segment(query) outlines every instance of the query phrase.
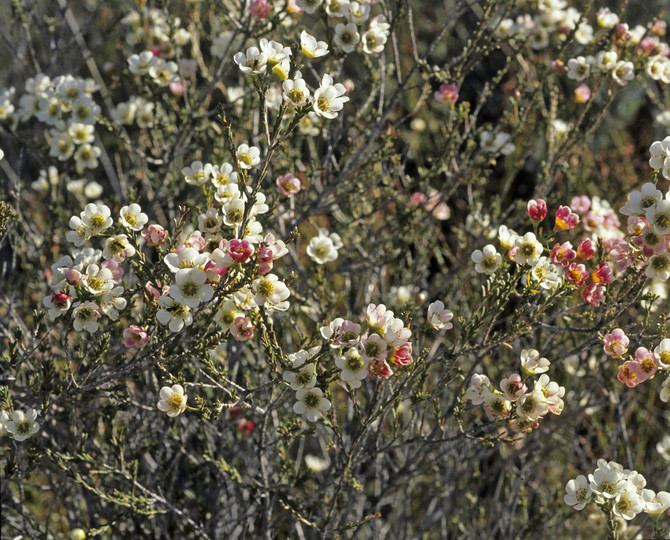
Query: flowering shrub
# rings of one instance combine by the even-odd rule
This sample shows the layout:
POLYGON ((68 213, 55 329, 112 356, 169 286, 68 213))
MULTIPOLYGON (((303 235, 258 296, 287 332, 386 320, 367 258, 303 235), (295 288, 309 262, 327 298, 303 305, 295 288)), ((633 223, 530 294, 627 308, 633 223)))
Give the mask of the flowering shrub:
POLYGON ((599 0, 587 6, 568 0, 408 2, 329 0, 14 2, 2 13, 14 23, 3 34, 8 56, 0 84, 0 280, 0 438, 2 534, 11 537, 367 538, 668 537, 670 426, 670 134, 670 54, 660 2, 616 13, 599 0), (588 521, 573 515, 569 506, 589 512, 588 521))

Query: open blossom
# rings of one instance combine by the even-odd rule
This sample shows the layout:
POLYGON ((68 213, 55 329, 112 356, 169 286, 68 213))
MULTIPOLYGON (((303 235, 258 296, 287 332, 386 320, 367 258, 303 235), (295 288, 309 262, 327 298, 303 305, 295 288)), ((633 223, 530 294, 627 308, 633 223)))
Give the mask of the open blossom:
POLYGON ((72 314, 73 322, 73 326, 76 331, 80 331, 84 329, 90 333, 95 333, 98 329, 98 320, 102 315, 101 311, 98 305, 94 302, 87 301, 76 305, 72 314))
POLYGON ((582 289, 581 294, 585 302, 594 307, 598 307, 605 299, 605 289, 603 285, 596 283, 590 283, 582 289))
POLYGON ((527 392, 527 388, 519 374, 514 373, 508 377, 501 380, 500 387, 506 399, 514 402, 527 392))
POLYGON ((319 235, 311 239, 306 251, 309 256, 318 264, 325 264, 337 259, 338 251, 343 245, 339 235, 335 233, 329 233, 327 229, 321 228, 319 231, 319 235))
POLYGON ((193 185, 200 186, 205 184, 211 176, 212 172, 212 165, 208 163, 203 164, 203 162, 198 160, 191 163, 190 166, 184 167, 181 172, 186 183, 193 185))
POLYGON ((567 206, 560 206, 557 212, 556 210, 554 232, 559 231, 572 229, 580 222, 579 215, 575 213, 567 206))
POLYGON ((480 273, 484 273, 488 275, 494 274, 500 266, 502 261, 502 256, 498 253, 492 244, 488 244, 481 250, 475 250, 471 255, 472 262, 475 262, 475 270, 480 273))
POLYGON ((111 210, 105 205, 98 205, 93 203, 89 203, 85 207, 80 216, 81 222, 86 228, 88 234, 99 234, 113 225, 113 221, 111 217, 111 210))
POLYGON ((449 105, 454 105, 458 99, 458 89, 456 85, 450 84, 442 84, 439 88, 434 94, 434 99, 442 104, 449 105))
POLYGON ((603 341, 604 353, 613 358, 619 358, 624 355, 627 351, 628 346, 630 342, 629 338, 626 335, 621 329, 617 328, 610 333, 604 336, 603 341))
POLYGON ((665 337, 660 343, 654 350, 654 355, 657 360, 658 366, 660 369, 670 370, 670 339, 665 337))
POLYGON ((294 79, 288 79, 282 82, 282 88, 283 90, 282 95, 287 105, 294 108, 306 105, 310 96, 310 91, 300 73, 298 70, 295 75, 294 79))
POLYGON ((650 167, 656 170, 662 169, 663 175, 666 179, 670 179, 670 134, 661 141, 656 141, 651 145, 649 150, 651 157, 649 161, 650 167))
POLYGON ((365 335, 361 337, 360 346, 361 355, 367 360, 371 362, 386 360, 388 346, 385 340, 377 334, 374 333, 370 335, 365 335))
POLYGON ((345 52, 349 53, 353 52, 360 40, 360 36, 354 23, 351 22, 346 24, 338 23, 335 27, 335 34, 333 38, 334 43, 345 52))
POLYGON ((235 320, 230 328, 231 335, 236 339, 240 341, 246 341, 253 338, 254 330, 254 326, 249 318, 240 316, 235 319, 235 320))
POLYGON ((279 192, 284 196, 291 197, 299 192, 301 188, 301 184, 300 180, 293 175, 289 173, 287 174, 277 177, 276 184, 279 192))
POLYGON ((59 292, 43 297, 43 303, 51 317, 56 318, 68 311, 72 303, 72 297, 63 292, 59 292))
POLYGON ((555 244, 554 248, 550 251, 550 257, 553 263, 566 267, 576 258, 577 254, 572 247, 572 244, 569 242, 565 242, 562 244, 555 244))
POLYGON ((285 311, 289 306, 287 299, 290 295, 288 287, 282 282, 278 280, 278 276, 272 274, 268 274, 253 281, 252 286, 252 290, 255 295, 254 300, 258 306, 264 306, 270 310, 285 311))
POLYGON ((319 88, 315 91, 314 96, 313 107, 314 111, 317 115, 328 119, 332 119, 336 118, 338 113, 349 99, 346 95, 346 88, 340 83, 333 84, 333 80, 330 75, 324 74, 319 88))
POLYGON ((438 300, 429 305, 427 313, 427 323, 433 328, 437 330, 446 329, 450 329, 454 326, 450 321, 453 319, 453 314, 450 310, 446 309, 442 301, 438 300))
POLYGON ((161 226, 157 224, 150 225, 141 233, 147 245, 151 247, 157 247, 161 246, 164 242, 167 235, 167 231, 161 226))
POLYGON ((329 410, 331 406, 331 402, 323 396, 323 391, 318 388, 304 388, 296 391, 296 397, 297 401, 293 406, 293 411, 297 414, 302 414, 309 422, 315 422, 322 412, 329 410))
POLYGON ((584 265, 572 262, 574 263, 570 263, 566 270, 565 275, 566 280, 571 284, 580 287, 584 284, 589 276, 589 273, 584 265))
POLYGON ((141 348, 145 346, 148 341, 148 334, 141 326, 131 325, 123 331, 124 345, 129 348, 141 348))
POLYGON ((593 492, 586 477, 580 474, 577 478, 569 481, 566 486, 566 494, 564 497, 564 502, 570 506, 574 506, 575 510, 582 510, 591 500, 593 492))
POLYGON ((534 265, 539 259, 543 250, 542 244, 538 242, 534 233, 528 232, 523 236, 516 237, 514 244, 515 252, 514 261, 520 264, 534 265))
POLYGON ((579 260, 588 260, 592 259, 596 252, 596 248, 592 240, 588 238, 586 238, 580 242, 577 250, 576 255, 579 260))
POLYGON ((171 387, 162 387, 159 393, 160 398, 157 404, 158 409, 164 412, 166 412, 169 417, 175 417, 185 411, 188 396, 184 394, 184 388, 180 385, 176 384, 171 387))
POLYGON ((250 147, 246 144, 242 144, 237 147, 236 155, 238 167, 247 170, 252 168, 260 163, 260 149, 254 146, 250 147))
POLYGON ((271 13, 272 9, 272 5, 266 0, 250 0, 248 10, 251 15, 259 19, 265 18, 271 13))
POLYGON ((302 54, 304 54, 306 58, 317 58, 328 54, 328 44, 324 41, 317 41, 315 37, 310 35, 305 31, 303 30, 300 36, 300 45, 302 48, 302 54))
POLYGON ((185 326, 189 326, 194 321, 189 307, 179 302, 170 296, 165 295, 158 298, 157 303, 161 308, 156 315, 157 320, 162 324, 167 324, 171 332, 179 332, 185 326))
POLYGON ((534 349, 523 349, 520 356, 523 373, 527 376, 545 373, 549 369, 550 363, 546 358, 540 356, 539 352, 534 349))
POLYGON ((497 391, 493 391, 487 387, 482 388, 482 398, 485 411, 490 418, 507 418, 511 412, 511 403, 504 395, 497 391))
POLYGON ((311 388, 315 387, 317 380, 315 370, 315 363, 310 363, 300 367, 297 372, 291 371, 285 371, 282 377, 291 387, 294 390, 298 390, 304 388, 311 388))
POLYGON ((267 57, 256 47, 250 47, 244 52, 238 52, 234 55, 233 59, 239 67, 241 72, 246 73, 260 74, 266 71, 267 63, 267 57))
POLYGON ((16 442, 21 442, 27 439, 39 431, 39 425, 36 419, 39 412, 34 409, 28 409, 25 413, 21 410, 16 409, 4 424, 4 428, 13 438, 16 442))
POLYGON ((359 388, 361 385, 361 381, 365 379, 368 375, 368 360, 362 357, 360 353, 357 349, 352 347, 342 356, 338 356, 335 360, 335 365, 341 370, 340 377, 342 381, 347 383, 351 388, 359 388))
POLYGON ((670 200, 664 199, 657 202, 646 210, 645 216, 647 220, 657 233, 661 235, 666 235, 670 234, 670 200))
POLYGON ((185 268, 177 271, 175 275, 175 282, 170 288, 169 295, 178 302, 190 308, 195 308, 202 302, 208 302, 213 296, 213 290, 212 286, 206 283, 207 277, 204 271, 196 268, 185 268))

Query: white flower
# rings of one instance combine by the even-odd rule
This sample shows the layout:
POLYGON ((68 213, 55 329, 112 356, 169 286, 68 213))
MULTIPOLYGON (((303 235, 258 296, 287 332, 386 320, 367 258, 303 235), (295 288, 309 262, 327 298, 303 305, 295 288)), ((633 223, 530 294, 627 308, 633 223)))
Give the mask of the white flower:
POLYGON ((399 347, 408 342, 408 341, 411 336, 411 329, 404 327, 404 321, 398 318, 393 318, 386 322, 386 323, 381 330, 381 333, 388 345, 392 347, 399 347))
POLYGON ((619 22, 619 18, 617 14, 612 12, 609 8, 605 7, 601 7, 597 13, 597 19, 598 25, 602 28, 614 28, 619 22))
POLYGON ((76 167, 79 169, 95 169, 98 165, 98 158, 101 153, 101 148, 85 143, 78 147, 73 156, 76 162, 76 167))
POLYGON ((323 3, 323 0, 294 0, 297 6, 304 9, 306 13, 310 14, 314 13, 319 6, 323 3))
POLYGON ((624 482, 624 487, 618 491, 613 508, 614 515, 621 517, 627 520, 631 520, 639 513, 645 509, 645 505, 638 492, 635 486, 628 482, 624 482))
POLYGON ((484 404, 483 392, 488 388, 491 392, 493 388, 488 377, 485 375, 474 373, 471 378, 470 385, 466 391, 465 397, 471 401, 473 405, 484 404))
POLYGON ((589 485, 594 493, 605 499, 612 499, 616 498, 621 487, 624 482, 622 472, 608 467, 603 467, 599 466, 593 473, 588 475, 589 485))
POLYGON ((315 113, 320 116, 330 119, 336 118, 338 113, 349 99, 345 94, 347 89, 340 83, 333 84, 333 80, 330 75, 324 74, 319 88, 315 91, 314 96, 313 108, 315 113))
POLYGON ((2 410, 0 410, 0 437, 2 437, 9 434, 9 433, 6 429, 6 424, 10 419, 9 415, 6 411, 2 410))
POLYGON ((338 256, 338 249, 343 246, 340 237, 335 233, 329 235, 328 230, 323 228, 319 230, 319 235, 311 239, 306 251, 307 253, 316 263, 321 265, 336 260, 338 256))
POLYGON ((542 244, 538 242, 534 233, 528 232, 522 237, 517 237, 515 240, 515 244, 516 252, 514 256, 514 261, 520 264, 534 265, 538 262, 543 250, 542 244))
POLYGON ((574 35, 575 39, 579 44, 584 45, 588 45, 593 41, 594 33, 593 27, 589 24, 585 22, 579 23, 579 25, 574 35))
POLYGON ((85 96, 73 102, 71 114, 74 121, 86 124, 93 124, 97 121, 95 117, 100 114, 100 107, 94 102, 90 96, 85 96))
POLYGON ((585 476, 580 475, 576 478, 569 481, 566 486, 566 494, 564 497, 564 502, 570 506, 574 506, 575 510, 582 510, 591 500, 592 490, 585 476))
POLYGON ((494 274, 500 266, 502 261, 502 256, 496 252, 495 247, 491 244, 484 246, 483 250, 475 250, 471 256, 472 261, 475 262, 475 270, 480 273, 484 273, 488 275, 494 274))
POLYGON ((663 196, 662 192, 652 183, 648 182, 643 185, 640 191, 634 191, 629 194, 628 200, 624 206, 619 209, 621 213, 628 216, 644 216, 649 208, 655 206, 658 202, 662 200, 663 196))
POLYGON ((355 1, 349 3, 346 14, 347 19, 353 23, 357 24, 361 24, 366 21, 369 17, 370 11, 370 5, 362 3, 355 1))
POLYGON ((230 300, 226 300, 222 304, 214 317, 215 322, 220 325, 223 331, 228 331, 234 322, 239 317, 244 317, 244 313, 238 309, 235 303, 230 300))
POLYGON ((616 51, 599 51, 595 58, 595 67, 602 71, 612 71, 616 67, 618 60, 618 56, 616 51))
POLYGON ((86 240, 90 237, 90 232, 80 217, 72 216, 69 221, 69 227, 72 229, 66 233, 66 240, 78 247, 82 246, 86 240))
POLYGON ((296 372, 290 371, 285 371, 283 374, 284 381, 288 383, 294 391, 303 388, 313 388, 316 384, 315 363, 311 363, 303 366, 296 372))
POLYGON ((366 54, 377 54, 383 51, 388 38, 386 33, 382 31, 377 27, 373 27, 364 33, 362 37, 363 49, 366 54))
POLYGON ((591 66, 587 60, 587 59, 582 56, 578 56, 577 58, 571 58, 568 62, 568 79, 572 79, 574 81, 582 81, 588 77, 591 70, 591 66))
POLYGON ((368 336, 362 336, 360 343, 360 351, 363 358, 369 361, 381 361, 386 359, 388 352, 388 346, 385 340, 379 335, 375 333, 368 336))
POLYGON ((498 239, 500 243, 502 248, 508 250, 514 246, 516 239, 519 235, 514 231, 510 229, 505 225, 501 225, 498 230, 498 239))
POLYGON ((493 154, 500 153, 505 156, 512 154, 516 147, 511 141, 511 137, 508 133, 502 132, 492 133, 494 132, 487 131, 480 133, 480 147, 485 151, 493 154))
POLYGON ((100 268, 98 265, 92 264, 86 268, 86 273, 82 275, 81 283, 92 295, 101 295, 111 290, 114 286, 112 272, 107 268, 100 268))
POLYGON ((646 211, 645 216, 647 220, 652 226, 655 232, 661 235, 665 235, 670 234, 670 200, 664 199, 649 207, 646 211))
POLYGON ((326 12, 330 17, 339 18, 345 16, 349 8, 350 0, 326 0, 326 12))
POLYGON ((658 362, 658 367, 661 369, 670 370, 670 338, 664 338, 654 350, 654 355, 658 362))
POLYGON ((147 74, 150 68, 157 58, 152 51, 144 51, 138 55, 136 54, 131 55, 128 59, 129 69, 131 73, 141 75, 147 74))
POLYGON ((173 273, 177 273, 179 270, 189 268, 197 268, 204 269, 204 268, 208 261, 208 255, 205 253, 200 253, 194 248, 189 247, 183 249, 177 253, 170 253, 165 256, 164 262, 173 273))
POLYGON ((655 141, 650 147, 650 151, 651 157, 649 161, 650 167, 656 170, 662 169, 663 176, 667 179, 670 179, 670 136, 666 136, 662 141, 655 141))
POLYGON ((206 273, 202 270, 195 268, 187 268, 176 271, 175 282, 170 288, 169 295, 176 301, 190 308, 195 308, 202 302, 208 302, 213 296, 213 290, 212 286, 206 283, 207 279, 206 273))
MULTIPOLYGON (((113 225, 113 221, 111 217, 111 210, 105 205, 101 205, 90 203, 85 206, 84 211, 80 214, 81 218, 81 222, 85 225, 89 234, 98 234, 102 232, 113 225)), ((76 227, 72 227, 72 219, 70 225, 73 229, 76 227)))
POLYGON ((171 332, 179 332, 185 326, 189 326, 193 321, 192 315, 188 306, 179 303, 169 296, 161 296, 156 303, 163 308, 157 312, 156 317, 161 324, 168 324, 171 332))
POLYGON ((300 36, 301 46, 304 56, 308 58, 314 58, 323 56, 328 53, 328 46, 326 42, 322 41, 318 41, 312 36, 303 30, 300 36))
POLYGON ((549 369, 550 363, 546 358, 540 356, 539 352, 534 349, 523 349, 520 356, 523 373, 529 375, 533 375, 545 373, 549 369))
POLYGON ((659 454, 665 460, 670 462, 670 434, 666 434, 656 445, 656 449, 659 454))
POLYGON ((198 227, 202 232, 209 233, 214 233, 220 231, 223 222, 222 217, 219 213, 218 208, 208 208, 206 212, 198 216, 198 227))
POLYGON ((48 310, 49 315, 54 318, 58 317, 69 310, 73 299, 65 293, 60 292, 54 294, 45 296, 43 299, 43 304, 48 310))
POLYGON ((253 281, 251 288, 255 295, 254 300, 258 306, 264 306, 268 309, 273 310, 285 311, 289 307, 289 303, 286 299, 290 296, 290 292, 288 288, 283 282, 279 281, 277 276, 273 274, 268 274, 253 281))
POLYGON ((92 143, 94 140, 94 127, 93 125, 74 122, 67 127, 67 132, 73 142, 78 145, 86 143, 92 143))
POLYGON ((162 387, 159 394, 160 399, 157 404, 158 409, 163 412, 166 412, 169 417, 175 417, 177 416, 186 410, 187 397, 184 393, 184 388, 180 385, 176 384, 171 387, 162 387))
POLYGON ((179 69, 177 64, 172 61, 166 61, 159 58, 149 67, 149 74, 158 85, 163 87, 175 82, 179 81, 179 77, 178 73, 179 69))
POLYGON ((293 411, 297 414, 302 414, 309 422, 315 422, 318 418, 321 412, 324 412, 330 409, 331 403, 328 399, 324 398, 322 390, 318 388, 311 388, 307 389, 301 389, 296 392, 296 397, 297 401, 293 406, 293 411))
POLYGON ((212 165, 208 163, 204 164, 200 160, 192 162, 189 166, 182 169, 182 174, 186 183, 199 186, 204 185, 211 176, 212 172, 212 165))
POLYGON ((540 416, 544 416, 548 412, 549 408, 544 396, 540 390, 535 389, 531 392, 527 393, 520 397, 516 404, 516 409, 517 413, 521 418, 536 421, 540 416))
POLYGON ((541 256, 532 268, 530 274, 531 279, 535 284, 539 285, 542 289, 554 291, 559 287, 562 281, 560 270, 547 256, 541 256))
POLYGON ((77 305, 72 312, 73 324, 74 329, 79 332, 84 329, 90 333, 95 333, 98 329, 98 319, 102 316, 101 311, 96 303, 88 301, 77 305))
POLYGON ((267 57, 256 47, 249 47, 245 53, 241 52, 236 53, 233 58, 243 73, 248 73, 259 74, 265 72, 267 65, 267 57))
POLYGON ((427 321, 430 326, 437 330, 446 329, 450 329, 454 326, 450 321, 453 319, 453 314, 450 310, 446 309, 442 301, 438 300, 429 305, 427 315, 427 321))
POLYGON ((628 82, 634 78, 634 64, 629 61, 621 61, 623 60, 617 62, 612 72, 612 76, 615 81, 621 86, 625 86, 628 82))
POLYGON ((670 507, 670 493, 663 491, 656 493, 648 489, 643 489, 641 492, 641 498, 644 505, 644 512, 651 516, 654 521, 657 521, 670 507))
POLYGON ((142 213, 140 205, 133 203, 129 205, 122 207, 119 213, 119 223, 124 227, 136 231, 140 231, 148 221, 148 216, 144 213, 142 213))
POLYGON ((283 93, 283 97, 284 99, 290 107, 300 107, 306 104, 310 94, 310 92, 306 85, 305 81, 300 77, 300 72, 296 72, 296 76, 293 80, 289 79, 282 83, 283 93))
POLYGON ((645 270, 645 274, 648 278, 663 281, 667 281, 670 276, 670 252, 665 252, 653 254, 647 261, 647 264, 645 270))
POLYGON ((155 104, 147 101, 143 99, 138 98, 136 102, 137 111, 135 116, 137 125, 141 128, 146 128, 153 127, 154 123, 154 112, 155 104))
POLYGON ((249 170, 260 163, 260 149, 252 145, 251 147, 246 144, 242 144, 238 146, 236 153, 237 164, 240 169, 249 170))
POLYGON ((12 436, 15 441, 20 442, 25 440, 39 431, 39 425, 36 420, 38 413, 37 411, 31 408, 24 412, 20 410, 15 410, 4 424, 4 429, 12 436))
POLYGON ((262 38, 260 41, 260 48, 262 52, 266 57, 268 62, 275 64, 281 63, 283 61, 288 59, 291 55, 291 51, 290 47, 286 47, 280 43, 262 38))
POLYGON ((221 165, 216 165, 212 166, 211 175, 211 181, 218 189, 229 185, 238 183, 238 173, 233 171, 233 166, 228 163, 224 163, 221 165))
POLYGON ((125 308, 127 304, 127 300, 121 296, 124 291, 123 287, 118 286, 107 292, 100 300, 100 307, 104 314, 114 321, 118 320, 119 316, 119 312, 125 308))
POLYGON ((353 52, 360 39, 360 35, 357 30, 356 24, 352 23, 343 24, 339 23, 335 27, 334 43, 344 51, 344 52, 349 53, 353 52))
POLYGON ((342 356, 336 357, 335 364, 341 371, 340 376, 341 380, 353 388, 359 388, 361 385, 361 381, 365 379, 368 375, 368 367, 369 361, 361 356, 360 352, 355 348, 351 348, 342 356))

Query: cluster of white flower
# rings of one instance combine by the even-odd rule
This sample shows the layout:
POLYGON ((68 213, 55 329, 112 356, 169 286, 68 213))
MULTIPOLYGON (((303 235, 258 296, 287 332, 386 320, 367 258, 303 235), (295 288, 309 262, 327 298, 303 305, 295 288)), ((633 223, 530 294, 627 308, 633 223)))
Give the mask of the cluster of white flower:
POLYGON ((577 510, 581 510, 588 504, 593 502, 607 512, 611 511, 615 516, 631 521, 638 513, 645 512, 656 522, 665 514, 670 507, 670 493, 663 491, 656 492, 645 488, 647 481, 639 472, 626 469, 620 464, 613 461, 608 462, 603 459, 598 459, 595 471, 587 477, 580 475, 568 482, 565 489, 564 502, 577 510))
POLYGON ((0 91, 0 122, 13 129, 21 122, 26 122, 33 118, 47 125, 49 129, 47 139, 50 146, 49 155, 63 162, 73 158, 78 171, 97 168, 101 149, 94 145, 96 117, 100 114, 100 108, 93 99, 92 94, 98 88, 91 79, 83 79, 68 75, 59 76, 52 79, 44 74, 39 74, 25 82, 25 92, 19 100, 18 109, 11 103, 15 93, 14 87, 0 91))
POLYGON ((620 59, 616 50, 603 50, 594 55, 580 56, 570 59, 567 64, 568 71, 567 74, 568 78, 577 81, 582 81, 589 78, 591 74, 599 75, 606 74, 610 74, 617 84, 624 86, 634 78, 634 64, 630 61, 620 59))
POLYGON ((176 62, 172 61, 167 61, 157 56, 150 50, 144 51, 139 54, 133 54, 128 59, 129 71, 134 74, 139 75, 149 75, 154 82, 160 86, 167 86, 172 83, 179 82, 178 66, 176 62))
POLYGON ((15 409, 10 416, 5 410, 0 410, 0 437, 7 435, 11 436, 16 442, 21 442, 29 438, 39 431, 39 425, 36 419, 39 413, 33 409, 29 409, 25 412, 21 410, 15 409))
POLYGON ((179 52, 177 48, 186 46, 191 40, 191 34, 186 29, 181 27, 181 20, 176 17, 170 17, 168 12, 155 8, 145 7, 140 11, 131 10, 120 22, 127 27, 125 38, 127 45, 134 46, 143 43, 155 47, 162 57, 167 58, 173 57, 179 52))
POLYGON ((154 126, 156 107, 154 103, 140 97, 135 96, 128 101, 119 103, 115 107, 111 114, 112 119, 118 124, 123 125, 131 125, 135 122, 139 128, 149 128, 154 126))
POLYGON ((488 417, 492 419, 509 418, 511 427, 516 431, 523 433, 528 432, 539 426, 539 420, 549 412, 556 415, 560 415, 564 406, 562 398, 565 393, 565 388, 552 381, 546 373, 550 364, 546 358, 541 357, 536 349, 525 349, 520 352, 522 375, 514 373, 500 381, 500 390, 495 388, 486 375, 474 374, 465 395, 474 405, 483 404, 488 417), (528 378, 535 375, 541 375, 535 382, 531 391, 526 383, 528 378))
MULTIPOLYGON (((84 178, 73 179, 66 175, 65 180, 66 189, 76 197, 82 204, 86 204, 88 201, 96 199, 102 194, 103 190, 102 186, 95 180, 89 181, 84 178)), ((42 193, 49 193, 53 186, 57 186, 60 178, 58 170, 55 166, 50 166, 45 170, 41 170, 37 179, 31 183, 31 187, 36 191, 42 193)))
MULTIPOLYGON (((645 273, 647 277, 661 281, 667 281, 670 276, 670 189, 664 194, 652 183, 645 183, 639 191, 630 192, 627 203, 620 210, 622 214, 629 216, 629 231, 633 239, 633 245, 635 249, 640 249, 644 257, 645 273)), ((656 168, 664 168, 666 159, 670 164, 670 158, 665 158, 661 152, 665 152, 664 141, 670 143, 670 136, 662 142, 657 142, 652 145, 652 157, 649 164, 656 168)))

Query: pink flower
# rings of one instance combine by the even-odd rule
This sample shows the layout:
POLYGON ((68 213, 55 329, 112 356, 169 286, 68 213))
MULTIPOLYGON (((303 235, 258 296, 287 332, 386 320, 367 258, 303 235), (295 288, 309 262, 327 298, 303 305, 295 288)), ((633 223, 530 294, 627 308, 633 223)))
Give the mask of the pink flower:
POLYGON ((77 286, 82 278, 82 273, 75 269, 70 269, 65 272, 65 278, 68 284, 73 286, 77 286))
POLYGON ((582 195, 573 197, 570 206, 573 212, 581 215, 586 214, 590 210, 591 206, 591 202, 590 198, 586 195, 582 195))
POLYGON ((458 99, 458 88, 452 84, 448 85, 443 83, 439 88, 439 90, 434 93, 435 100, 442 104, 447 105, 453 106, 458 99))
POLYGON ((631 235, 636 236, 642 234, 645 227, 649 225, 649 223, 644 217, 636 216, 629 216, 627 222, 627 232, 631 235))
POLYGON ((596 251, 596 247, 590 238, 586 238, 580 242, 577 251, 577 256, 578 260, 590 260, 595 255, 596 251))
POLYGON ((141 233, 146 242, 147 245, 151 247, 157 247, 161 246, 164 242, 167 234, 167 231, 161 226, 157 224, 150 225, 141 233))
POLYGON ((279 192, 284 196, 291 197, 296 194, 301 190, 301 181, 292 174, 289 173, 284 175, 277 178, 276 183, 279 192))
POLYGON ((370 363, 368 367, 368 372, 371 377, 380 378, 387 377, 393 374, 392 370, 386 360, 377 360, 370 363))
POLYGON ((658 368, 657 360, 654 354, 644 347, 640 347, 636 350, 634 362, 630 368, 635 370, 638 376, 638 381, 642 382, 647 380, 653 378, 658 368))
POLYGON ((126 347, 131 348, 141 348, 145 346, 148 341, 148 334, 141 326, 132 325, 123 331, 124 343, 126 347))
POLYGON ((620 273, 624 272, 627 268, 633 264, 635 260, 635 256, 632 248, 626 241, 620 240, 615 240, 612 245, 612 249, 609 253, 609 257, 612 262, 614 262, 616 271, 620 273))
POLYGON ((427 202, 428 198, 424 193, 418 192, 416 192, 411 195, 410 199, 411 203, 417 206, 425 204, 427 202))
POLYGON ((239 406, 233 406, 228 409, 228 413, 231 419, 234 420, 241 414, 242 410, 243 409, 239 406))
POLYGON ((189 83, 183 78, 179 78, 179 81, 169 83, 169 89, 172 94, 176 96, 181 96, 186 92, 189 83))
POLYGON ((579 223, 580 219, 578 214, 572 212, 570 208, 566 206, 559 206, 555 216, 556 222, 555 220, 554 232, 559 231, 572 229, 579 223))
POLYGON ((589 274, 586 268, 583 264, 574 263, 570 263, 565 273, 566 280, 571 284, 580 287, 584 284, 589 275, 589 274))
POLYGON ((591 97, 591 91, 588 85, 584 84, 580 84, 575 90, 575 103, 584 103, 588 101, 591 97))
POLYGON ((639 384, 638 375, 636 371, 631 368, 631 361, 627 361, 619 367, 619 369, 617 377, 619 381, 623 383, 630 388, 632 388, 639 384))
POLYGON ((196 249, 199 253, 204 249, 206 245, 206 241, 202 234, 199 230, 195 230, 189 237, 182 245, 177 246, 175 252, 179 253, 185 248, 190 247, 196 249))
POLYGON ((112 279, 114 283, 120 283, 121 279, 125 273, 125 270, 121 267, 117 261, 113 259, 103 261, 100 265, 101 269, 105 268, 110 270, 112 274, 112 279))
POLYGON ((599 306, 601 302, 605 300, 604 290, 604 286, 596 283, 591 283, 584 287, 581 292, 583 300, 593 307, 599 306))
POLYGON ((506 399, 512 401, 516 400, 527 392, 527 387, 519 374, 514 373, 500 382, 500 387, 506 399))
POLYGON ((265 18, 269 15, 272 10, 272 5, 267 2, 267 0, 250 0, 250 2, 248 10, 251 15, 259 19, 265 18))
POLYGON ((553 263, 566 267, 576 258, 577 254, 573 249, 570 242, 565 242, 562 244, 556 244, 550 253, 550 257, 553 263))
POLYGON ((526 213, 531 220, 538 223, 544 220, 547 214, 547 209, 546 202, 541 199, 536 199, 528 201, 527 205, 527 209, 526 213))
POLYGON ((252 338, 254 331, 254 327, 252 323, 248 318, 240 316, 236 318, 231 327, 230 331, 234 338, 240 341, 246 341, 252 338))
POLYGON ((233 261, 237 263, 242 263, 248 260, 254 252, 254 246, 246 239, 241 240, 233 239, 228 244, 228 254, 233 261))
POLYGON ((382 361, 387 358, 388 350, 387 351, 388 346, 386 342, 382 337, 375 333, 368 335, 361 336, 360 345, 361 355, 367 360, 372 362, 377 361, 382 361))
POLYGON ((244 419, 241 419, 238 424, 238 430, 242 435, 248 436, 252 434, 255 428, 255 423, 252 421, 244 419))
POLYGON ((630 342, 629 339, 621 329, 617 328, 610 333, 604 336, 603 341, 604 353, 613 358, 619 358, 624 355, 627 351, 628 346, 630 342))
POLYGON ((149 294, 156 300, 162 296, 169 294, 169 286, 162 286, 161 282, 158 280, 156 281, 157 289, 150 281, 146 281, 145 288, 149 294))
POLYGON ((398 366, 405 366, 409 365, 413 362, 412 353, 412 346, 410 342, 408 342, 394 349, 391 357, 391 361, 398 366))
POLYGON ((613 282, 615 278, 613 274, 613 269, 609 262, 605 261, 597 265, 594 270, 592 274, 592 278, 594 282, 603 284, 607 284, 613 282))
POLYGON ((666 250, 665 240, 665 236, 659 235, 652 226, 646 225, 638 236, 633 239, 633 243, 637 246, 641 248, 646 257, 650 257, 656 253, 660 253, 666 250))

